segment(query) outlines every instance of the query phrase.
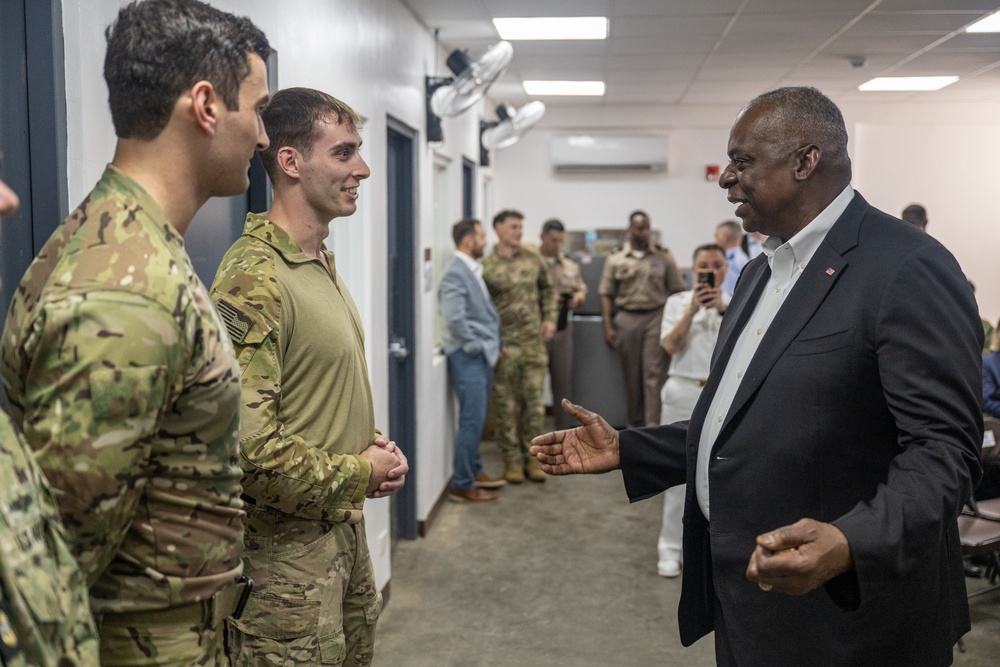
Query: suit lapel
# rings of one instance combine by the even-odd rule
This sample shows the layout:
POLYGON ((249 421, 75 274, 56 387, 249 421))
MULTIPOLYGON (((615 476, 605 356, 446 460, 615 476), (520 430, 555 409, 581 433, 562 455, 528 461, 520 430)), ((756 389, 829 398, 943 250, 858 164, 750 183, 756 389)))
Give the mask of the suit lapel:
POLYGON ((460 264, 467 283, 469 283, 469 288, 472 293, 476 294, 483 306, 494 320, 499 321, 499 317, 492 302, 484 292, 475 275, 468 265, 463 261, 457 257, 453 259, 460 264))
POLYGON ((744 327, 761 295, 770 275, 770 268, 764 255, 746 265, 743 271, 749 271, 742 279, 732 301, 723 318, 717 343, 713 353, 709 378, 692 413, 688 435, 688 443, 698 443, 705 418, 740 333, 744 327))
POLYGON ((847 262, 828 245, 824 242, 816 251, 771 323, 751 361, 737 391, 722 428, 726 429, 731 419, 757 390, 774 365, 797 335, 808 322, 846 268, 847 262))
POLYGON ((717 344, 713 351, 713 357, 711 363, 713 369, 722 357, 722 363, 726 363, 741 332, 754 308, 770 275, 770 269, 765 257, 761 255, 755 266, 746 265, 755 272, 747 276, 744 282, 749 287, 745 290, 740 290, 737 296, 730 305, 722 322, 717 344))
POLYGON ((862 217, 869 206, 859 194, 855 194, 854 199, 831 229, 810 260, 771 323, 752 359, 736 393, 733 402, 720 431, 720 437, 734 417, 758 389, 774 365, 813 316, 849 265, 842 254, 856 245, 862 217))

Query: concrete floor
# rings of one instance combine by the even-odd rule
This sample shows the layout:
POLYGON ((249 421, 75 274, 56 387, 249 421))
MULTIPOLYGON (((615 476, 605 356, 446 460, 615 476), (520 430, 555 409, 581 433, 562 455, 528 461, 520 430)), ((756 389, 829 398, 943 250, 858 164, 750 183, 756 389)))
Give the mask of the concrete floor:
MULTIPOLYGON (((398 542, 393 553, 390 598, 379 625, 374 667, 623 667, 655 665, 713 666, 715 662, 711 635, 689 648, 681 647, 675 622, 681 579, 663 579, 656 574, 656 543, 662 505, 661 497, 629 505, 618 472, 600 476, 551 478, 542 484, 527 482, 501 489, 499 502, 476 505, 445 502, 425 539, 398 542)), ((965 637, 966 653, 956 652, 955 666, 1000 666, 1000 591, 971 600, 973 630, 965 637)), ((503 469, 499 455, 491 442, 481 447, 488 473, 496 474, 503 469)))

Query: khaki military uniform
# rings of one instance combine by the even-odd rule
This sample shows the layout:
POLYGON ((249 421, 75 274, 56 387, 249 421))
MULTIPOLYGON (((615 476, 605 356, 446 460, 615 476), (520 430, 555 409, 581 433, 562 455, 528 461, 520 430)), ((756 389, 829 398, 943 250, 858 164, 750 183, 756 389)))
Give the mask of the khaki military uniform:
POLYGON ((640 256, 627 242, 622 249, 607 258, 599 286, 599 295, 612 297, 617 310, 613 322, 617 333, 626 389, 628 428, 660 424, 660 392, 667 376, 669 357, 661 346, 659 336, 663 307, 669 295, 685 290, 685 283, 669 250, 653 246, 640 256))
POLYGON ((242 569, 242 508, 237 448, 240 389, 233 349, 185 251, 182 239, 144 189, 122 172, 110 165, 93 191, 48 240, 24 276, 11 304, 0 349, 8 408, 56 492, 68 545, 90 587, 90 605, 99 626, 102 665, 224 665, 224 620, 236 606, 242 569))
POLYGON ((557 315, 555 292, 550 283, 546 267, 539 254, 522 247, 513 258, 504 258, 495 251, 483 260, 483 277, 501 320, 501 338, 503 353, 496 367, 492 400, 495 422, 494 428, 496 441, 507 460, 521 461, 525 457, 531 439, 542 432, 544 421, 543 393, 547 361, 546 349, 540 334, 542 321, 556 323, 557 315))
POLYGON ((97 636, 90 612, 85 582, 63 540, 56 506, 48 487, 29 450, 4 413, 0 412, 0 556, 0 664, 10 667, 33 666, 99 666, 97 636))
POLYGON ((547 344, 555 426, 559 430, 570 428, 579 423, 561 407, 561 399, 569 397, 572 383, 574 348, 573 342, 574 330, 572 319, 567 311, 569 298, 575 293, 582 292, 586 294, 587 288, 581 277, 579 265, 562 252, 555 258, 544 257, 548 271, 550 281, 557 296, 557 302, 559 310, 558 323, 564 325, 547 344))
POLYGON ((369 462, 360 455, 375 439, 374 411, 359 313, 336 268, 334 255, 323 248, 332 273, 319 260, 304 253, 285 231, 263 215, 249 214, 243 236, 227 251, 213 284, 212 295, 232 337, 242 372, 243 412, 240 447, 248 509, 245 565, 256 586, 243 615, 234 625, 239 629, 233 656, 240 665, 369 665, 372 658, 375 627, 381 605, 367 545, 362 510, 372 470, 369 462))

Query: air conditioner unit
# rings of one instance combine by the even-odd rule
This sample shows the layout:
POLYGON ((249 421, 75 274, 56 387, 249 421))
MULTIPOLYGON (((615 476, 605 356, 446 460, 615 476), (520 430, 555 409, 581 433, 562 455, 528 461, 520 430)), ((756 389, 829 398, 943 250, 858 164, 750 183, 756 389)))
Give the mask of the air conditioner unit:
POLYGON ((577 135, 554 136, 551 140, 550 152, 553 169, 560 173, 633 172, 666 172, 668 161, 669 139, 663 136, 581 134, 577 135))

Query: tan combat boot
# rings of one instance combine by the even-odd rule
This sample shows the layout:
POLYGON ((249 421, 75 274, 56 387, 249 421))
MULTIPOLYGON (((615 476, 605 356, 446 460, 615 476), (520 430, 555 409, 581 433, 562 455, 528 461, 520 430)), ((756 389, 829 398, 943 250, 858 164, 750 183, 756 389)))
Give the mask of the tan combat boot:
POLYGON ((541 468, 541 463, 534 456, 528 456, 525 465, 525 472, 529 480, 536 482, 544 482, 547 476, 541 468))
POLYGON ((507 482, 514 484, 521 484, 524 480, 524 473, 521 462, 517 460, 508 459, 505 464, 505 471, 504 476, 507 482))

